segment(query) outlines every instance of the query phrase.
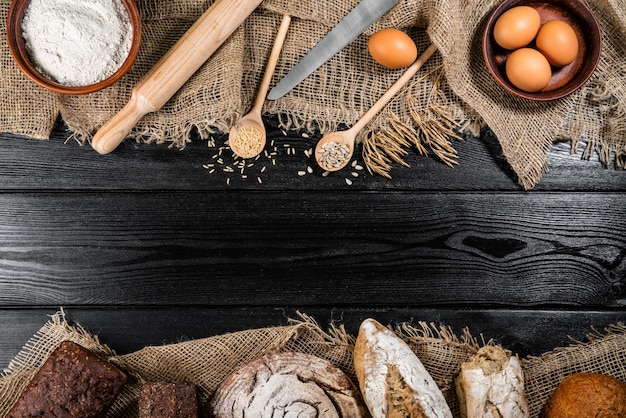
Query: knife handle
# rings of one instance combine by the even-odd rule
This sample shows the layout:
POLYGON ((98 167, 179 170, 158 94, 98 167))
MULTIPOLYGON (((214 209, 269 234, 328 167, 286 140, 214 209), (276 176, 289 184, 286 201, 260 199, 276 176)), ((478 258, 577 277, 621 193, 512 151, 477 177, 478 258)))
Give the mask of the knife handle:
POLYGON ((114 150, 126 137, 137 122, 146 114, 160 109, 245 20, 263 0, 216 0, 212 5, 133 88, 130 100, 118 114, 100 128, 92 140, 92 147, 101 154, 106 154, 114 150))

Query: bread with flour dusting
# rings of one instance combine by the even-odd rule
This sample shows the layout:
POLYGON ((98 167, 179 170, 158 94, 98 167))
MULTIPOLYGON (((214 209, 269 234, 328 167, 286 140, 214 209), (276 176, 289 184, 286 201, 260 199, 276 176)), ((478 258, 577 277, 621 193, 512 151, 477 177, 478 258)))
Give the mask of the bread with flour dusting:
POLYGON ((355 370, 363 398, 373 418, 397 418, 401 417, 420 418, 452 418, 452 414, 441 391, 420 360, 406 343, 394 333, 373 319, 367 319, 361 324, 355 345, 354 354, 355 370))
POLYGON ((502 347, 489 345, 480 348, 477 353, 461 365, 461 370, 455 381, 456 389, 462 418, 528 418, 530 414, 524 390, 524 375, 518 358, 502 347))
POLYGON ((329 361, 307 354, 292 352, 268 354, 243 365, 226 378, 217 389, 210 403, 211 416, 218 418, 271 417, 368 418, 368 413, 358 389, 344 373, 329 361))

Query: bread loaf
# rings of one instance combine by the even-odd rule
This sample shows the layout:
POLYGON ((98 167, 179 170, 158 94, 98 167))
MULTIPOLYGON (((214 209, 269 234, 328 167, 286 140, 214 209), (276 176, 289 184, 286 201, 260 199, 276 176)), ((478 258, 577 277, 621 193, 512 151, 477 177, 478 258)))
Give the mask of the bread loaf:
POLYGON ((247 363, 235 371, 222 382, 211 399, 210 408, 213 417, 219 418, 268 417, 288 416, 301 417, 337 418, 341 417, 362 418, 367 417, 367 412, 358 390, 346 375, 330 362, 314 356, 300 353, 286 352, 286 353, 267 355, 247 363))
POLYGON ((406 343, 389 329, 372 319, 367 319, 361 323, 354 350, 354 360, 357 379, 366 404, 373 418, 417 417, 422 418, 452 418, 452 414, 441 391, 420 360, 406 343))
POLYGON ((466 362, 462 364, 460 372, 455 380, 455 384, 462 418, 529 418, 529 410, 524 391, 524 376, 519 360, 508 351, 498 346, 484 346, 466 362))
POLYGON ((541 418, 626 418, 626 384, 613 377, 601 374, 580 372, 571 375, 562 381, 548 399, 541 413, 541 418))
POLYGON ((47 417, 68 418, 76 417, 87 418, 96 418, 104 416, 127 381, 127 375, 110 363, 80 345, 70 341, 64 341, 52 352, 21 394, 19 398, 5 418, 47 417))
POLYGON ((195 384, 187 382, 150 382, 142 385, 138 400, 139 418, 198 418, 197 388, 195 384))

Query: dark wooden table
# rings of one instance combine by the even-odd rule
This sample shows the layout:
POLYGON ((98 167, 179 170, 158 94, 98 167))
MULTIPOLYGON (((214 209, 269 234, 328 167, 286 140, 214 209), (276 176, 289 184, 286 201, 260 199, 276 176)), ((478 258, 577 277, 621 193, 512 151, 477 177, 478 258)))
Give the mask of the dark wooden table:
POLYGON ((452 326, 459 334, 466 326, 474 335, 498 341, 523 356, 536 355, 584 336, 593 329, 626 320, 626 172, 604 167, 596 160, 582 162, 580 155, 570 155, 568 144, 558 144, 549 152, 550 170, 532 192, 521 191, 503 162, 492 134, 455 143, 461 164, 453 170, 431 158, 408 156, 411 168, 394 168, 392 181, 354 169, 324 177, 305 152, 315 145, 317 135, 281 132, 270 119, 272 152, 241 172, 224 173, 224 166, 232 163, 230 155, 197 140, 183 150, 128 141, 108 157, 69 140, 61 122, 49 141, 39 141, 8 134, 0 135, 0 367, 4 367, 33 333, 62 307, 70 321, 78 322, 121 354, 149 346, 262 326, 286 324, 299 311, 311 315, 324 326, 334 321, 354 333, 362 319, 372 316, 387 324, 408 321, 423 321, 452 326))

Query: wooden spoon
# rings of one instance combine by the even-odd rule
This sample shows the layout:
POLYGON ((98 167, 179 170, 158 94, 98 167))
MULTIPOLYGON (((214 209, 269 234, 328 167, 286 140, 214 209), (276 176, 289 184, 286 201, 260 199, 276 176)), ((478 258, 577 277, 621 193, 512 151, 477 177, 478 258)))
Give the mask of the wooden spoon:
POLYGON ((354 151, 356 136, 360 130, 364 128, 371 120, 399 91, 417 72, 421 67, 432 55, 437 49, 435 45, 431 44, 404 73, 385 93, 350 129, 344 131, 331 133, 324 136, 318 143, 315 150, 315 157, 318 164, 321 168, 327 171, 337 171, 346 166, 351 158, 354 151))
POLYGON ((242 117, 231 129, 229 133, 229 145, 232 151, 237 155, 243 158, 252 158, 261 153, 265 146, 266 140, 266 133, 261 114, 262 107, 265 101, 268 89, 291 21, 291 16, 286 13, 283 17, 275 38, 273 47, 268 60, 263 78, 257 92, 254 104, 249 113, 242 117))

